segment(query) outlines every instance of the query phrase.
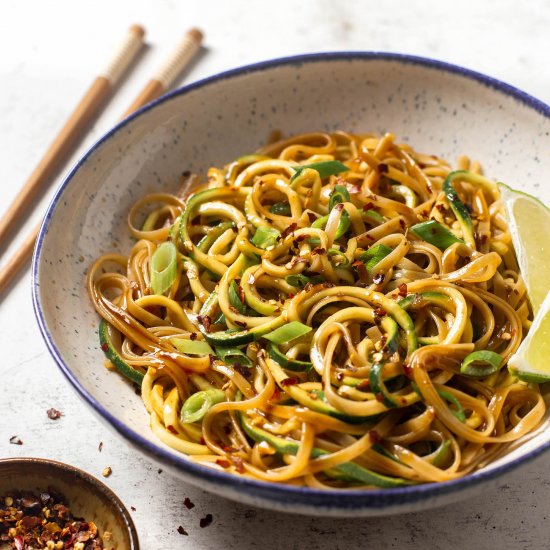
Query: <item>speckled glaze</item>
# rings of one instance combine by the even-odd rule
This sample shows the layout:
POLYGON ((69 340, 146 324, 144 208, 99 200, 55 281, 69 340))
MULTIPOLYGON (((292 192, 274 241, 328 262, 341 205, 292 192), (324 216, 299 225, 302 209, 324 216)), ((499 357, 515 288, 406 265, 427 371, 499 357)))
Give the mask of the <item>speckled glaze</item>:
POLYGON ((97 335, 98 319, 88 299, 84 286, 85 271, 96 256, 109 251, 128 252, 132 243, 126 227, 126 215, 133 202, 147 192, 177 189, 179 175, 188 169, 203 175, 210 164, 219 166, 264 144, 271 130, 280 129, 287 135, 306 131, 344 129, 353 132, 393 132, 401 142, 409 142, 415 149, 454 161, 459 154, 467 154, 481 161, 489 178, 500 179, 550 202, 550 188, 543 186, 550 171, 550 108, 516 89, 479 74, 436 61, 401 55, 357 52, 303 56, 268 62, 221 74, 173 92, 122 122, 91 148, 66 179, 53 200, 41 230, 33 264, 33 298, 39 326, 53 357, 75 389, 96 412, 138 449, 203 489, 246 503, 288 512, 338 516, 383 515, 434 507, 472 496, 495 484, 499 477, 550 447, 550 431, 540 430, 530 441, 482 471, 456 481, 398 489, 332 492, 283 486, 242 479, 193 464, 152 436, 143 403, 123 379, 103 368, 97 335))
POLYGON ((15 459, 0 459, 0 497, 12 491, 29 491, 37 494, 48 491, 51 486, 64 496, 71 511, 77 517, 96 523, 100 536, 106 532, 112 533, 110 539, 104 541, 106 548, 115 548, 119 550, 139 550, 138 536, 132 519, 128 511, 118 497, 103 483, 84 471, 64 463, 40 458, 19 458, 15 459))

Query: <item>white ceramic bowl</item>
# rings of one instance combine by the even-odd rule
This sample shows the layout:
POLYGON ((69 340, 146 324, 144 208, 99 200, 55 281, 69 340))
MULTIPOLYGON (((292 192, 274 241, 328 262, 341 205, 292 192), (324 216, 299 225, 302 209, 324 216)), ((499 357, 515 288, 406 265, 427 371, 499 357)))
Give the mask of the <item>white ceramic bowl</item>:
POLYGON ((501 476, 550 447, 550 431, 540 431, 535 438, 483 470, 456 481, 388 490, 332 492, 283 486, 243 479, 195 465, 156 439, 149 429, 149 419, 140 399, 120 377, 105 370, 96 332, 98 320, 84 288, 85 271, 95 257, 110 250, 129 251, 131 244, 125 221, 129 208, 138 197, 154 190, 175 190, 181 173, 187 170, 202 173, 211 165, 219 166, 264 144, 271 130, 282 129, 286 135, 315 130, 390 131, 419 150, 453 160, 463 152, 481 161, 489 177, 505 181, 550 202, 550 188, 544 186, 550 172, 550 107, 518 90, 478 73, 439 62, 403 55, 368 53, 328 53, 277 60, 230 71, 186 87, 168 95, 119 124, 90 149, 65 180, 51 204, 40 233, 33 263, 33 288, 36 316, 48 347, 66 377, 87 403, 137 449, 173 470, 189 482, 232 499, 274 509, 322 515, 381 515, 442 505, 484 491, 501 476))

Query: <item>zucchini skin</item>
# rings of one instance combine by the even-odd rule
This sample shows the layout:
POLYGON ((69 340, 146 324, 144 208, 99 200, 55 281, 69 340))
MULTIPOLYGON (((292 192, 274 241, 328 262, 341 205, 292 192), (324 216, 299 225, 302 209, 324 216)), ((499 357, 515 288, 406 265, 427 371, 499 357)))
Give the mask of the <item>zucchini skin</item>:
MULTIPOLYGON (((396 478, 380 474, 365 468, 353 462, 346 462, 324 472, 331 478, 359 484, 373 485, 379 487, 387 488, 407 486, 415 484, 414 482, 400 478, 396 478)), ((250 424, 247 420, 245 414, 241 412, 239 416, 244 430, 251 439, 257 442, 265 441, 275 449, 277 453, 296 455, 299 448, 299 443, 275 436, 264 430, 250 424)), ((311 454, 311 458, 317 458, 331 453, 318 448, 313 448, 311 454)))
POLYGON ((98 332, 100 345, 102 350, 109 361, 115 366, 116 370, 128 379, 138 385, 141 386, 144 376, 144 374, 133 368, 125 362, 114 347, 109 336, 108 329, 108 324, 103 318, 100 322, 98 332))

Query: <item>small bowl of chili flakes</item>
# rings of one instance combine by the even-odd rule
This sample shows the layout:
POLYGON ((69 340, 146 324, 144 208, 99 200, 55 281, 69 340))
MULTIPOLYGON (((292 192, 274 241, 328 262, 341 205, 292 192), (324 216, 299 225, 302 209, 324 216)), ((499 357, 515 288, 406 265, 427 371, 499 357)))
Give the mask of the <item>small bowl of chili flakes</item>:
POLYGON ((39 458, 19 458, 15 459, 0 459, 0 549, 33 550, 37 549, 58 550, 92 550, 96 549, 139 550, 137 532, 129 512, 117 496, 103 483, 84 471, 60 462, 39 458))

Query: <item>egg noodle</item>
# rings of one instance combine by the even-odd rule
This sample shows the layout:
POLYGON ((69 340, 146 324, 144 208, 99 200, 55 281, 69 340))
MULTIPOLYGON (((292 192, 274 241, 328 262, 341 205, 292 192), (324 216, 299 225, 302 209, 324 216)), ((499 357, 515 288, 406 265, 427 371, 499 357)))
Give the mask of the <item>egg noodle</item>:
POLYGON ((308 133, 279 141, 221 168, 209 168, 207 181, 183 198, 163 192, 145 196, 134 205, 127 220, 135 243, 129 255, 105 254, 90 268, 86 284, 93 304, 103 320, 100 329, 102 347, 113 365, 141 387, 141 393, 153 431, 160 440, 202 465, 260 480, 333 489, 388 487, 452 480, 487 465, 526 438, 540 423, 546 408, 538 386, 520 381, 506 369, 533 318, 496 185, 481 175, 480 165, 462 156, 454 172, 445 160, 396 144, 393 135, 308 133))

